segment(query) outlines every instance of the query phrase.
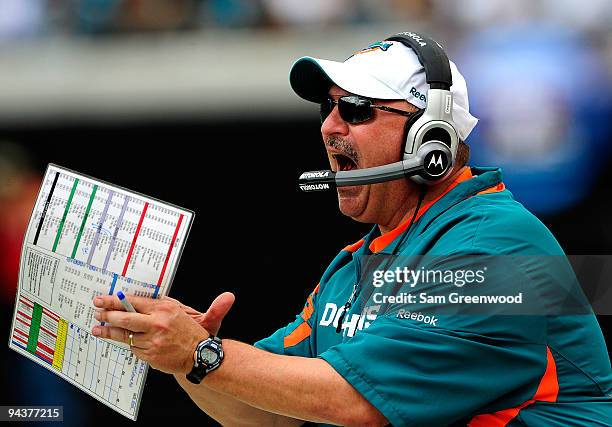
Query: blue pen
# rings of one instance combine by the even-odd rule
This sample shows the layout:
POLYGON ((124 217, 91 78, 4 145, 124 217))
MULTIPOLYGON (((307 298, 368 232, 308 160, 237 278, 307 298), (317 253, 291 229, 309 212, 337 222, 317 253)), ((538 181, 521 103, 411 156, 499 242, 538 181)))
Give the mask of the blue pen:
POLYGON ((127 299, 123 292, 119 290, 116 294, 124 308, 128 312, 136 313, 137 312, 132 305, 127 299))

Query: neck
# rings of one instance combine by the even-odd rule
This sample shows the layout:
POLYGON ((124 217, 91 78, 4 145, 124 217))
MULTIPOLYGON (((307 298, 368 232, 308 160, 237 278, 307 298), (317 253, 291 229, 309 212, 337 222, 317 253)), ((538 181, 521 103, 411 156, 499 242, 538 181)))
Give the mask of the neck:
MULTIPOLYGON (((417 184, 414 184, 413 189, 399 206, 392 214, 388 221, 383 224, 379 223, 378 226, 382 235, 394 229, 402 223, 412 218, 417 207, 420 192, 417 184)), ((467 166, 463 166, 454 170, 448 179, 437 185, 429 187, 425 196, 421 204, 421 207, 425 205, 438 197, 445 191, 449 184, 463 172, 467 166)))

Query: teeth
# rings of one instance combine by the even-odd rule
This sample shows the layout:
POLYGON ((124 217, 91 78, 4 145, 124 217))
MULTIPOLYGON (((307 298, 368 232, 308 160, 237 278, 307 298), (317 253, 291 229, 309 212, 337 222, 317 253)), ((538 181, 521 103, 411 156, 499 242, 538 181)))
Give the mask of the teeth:
POLYGON ((355 169, 356 165, 352 158, 343 154, 334 154, 333 157, 336 161, 339 170, 345 171, 355 169))

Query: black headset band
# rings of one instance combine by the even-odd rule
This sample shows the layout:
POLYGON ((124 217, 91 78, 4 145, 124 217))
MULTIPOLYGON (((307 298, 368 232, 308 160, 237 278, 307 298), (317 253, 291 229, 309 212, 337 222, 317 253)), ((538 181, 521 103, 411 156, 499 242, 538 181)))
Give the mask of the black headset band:
POLYGON ((397 41, 412 49, 425 69, 427 83, 429 84, 431 89, 438 89, 449 90, 452 85, 452 77, 450 65, 447 55, 437 42, 430 38, 416 33, 408 32, 406 33, 400 33, 386 39, 388 41, 397 41))

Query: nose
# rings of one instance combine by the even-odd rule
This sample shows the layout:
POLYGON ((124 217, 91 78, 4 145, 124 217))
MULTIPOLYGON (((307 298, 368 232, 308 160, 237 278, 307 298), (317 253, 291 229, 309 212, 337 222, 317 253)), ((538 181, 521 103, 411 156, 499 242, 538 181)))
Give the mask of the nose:
POLYGON ((331 112, 324 121, 321 126, 321 131, 324 141, 328 136, 335 135, 347 135, 349 131, 349 125, 341 118, 338 110, 338 106, 336 104, 331 112))

